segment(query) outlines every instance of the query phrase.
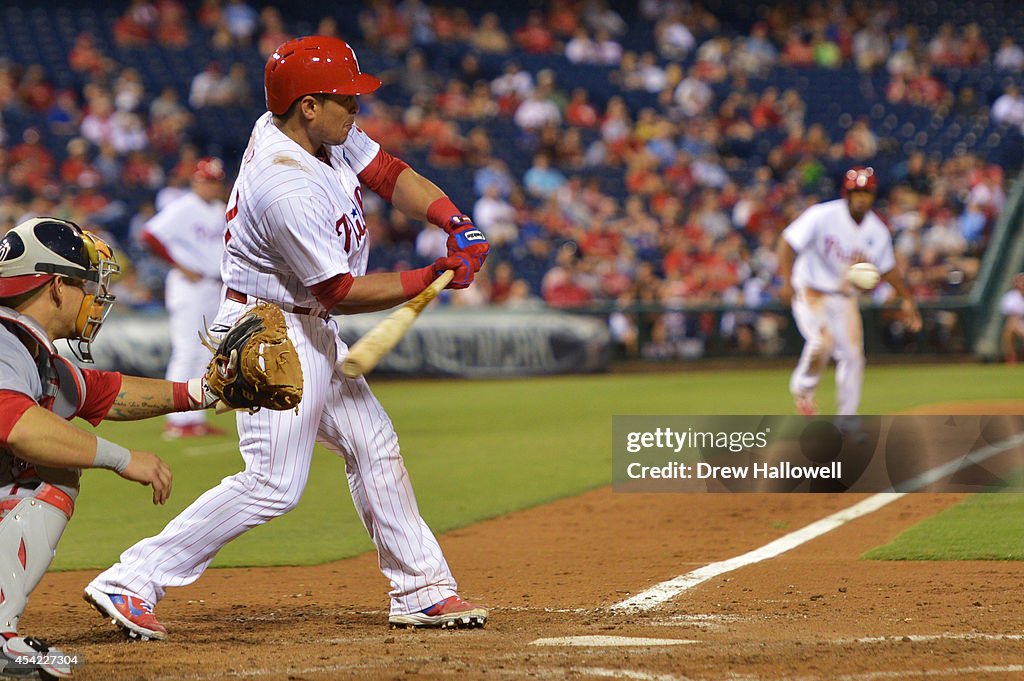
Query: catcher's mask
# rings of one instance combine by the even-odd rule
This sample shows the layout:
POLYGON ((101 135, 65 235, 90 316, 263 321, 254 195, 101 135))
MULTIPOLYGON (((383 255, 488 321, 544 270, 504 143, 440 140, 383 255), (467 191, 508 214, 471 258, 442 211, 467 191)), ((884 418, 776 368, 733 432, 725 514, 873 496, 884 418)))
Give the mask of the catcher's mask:
POLYGON ((116 297, 110 292, 110 277, 120 270, 111 248, 103 239, 72 222, 52 217, 39 217, 25 221, 8 232, 0 241, 0 298, 16 296, 39 288, 58 276, 67 278, 83 288, 85 295, 76 320, 74 335, 67 339, 72 352, 83 362, 93 363, 91 346, 116 297))

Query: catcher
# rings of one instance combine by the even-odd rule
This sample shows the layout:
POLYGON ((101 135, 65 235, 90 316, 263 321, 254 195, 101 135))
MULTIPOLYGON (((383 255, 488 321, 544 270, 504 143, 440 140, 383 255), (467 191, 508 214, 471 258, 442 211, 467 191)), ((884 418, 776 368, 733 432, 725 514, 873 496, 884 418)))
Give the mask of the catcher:
MULTIPOLYGON (((294 408, 301 396, 301 379, 289 367, 290 341, 274 338, 274 309, 260 306, 259 313, 244 316, 237 328, 227 329, 217 359, 210 364, 207 377, 178 382, 127 376, 114 372, 80 368, 57 353, 53 341, 64 338, 81 361, 92 363, 91 347, 114 301, 108 285, 118 266, 109 246, 100 238, 67 221, 42 216, 18 225, 0 240, 0 638, 0 678, 70 677, 69 657, 39 640, 18 635, 17 624, 31 594, 52 561, 58 541, 75 508, 81 468, 108 468, 129 480, 153 487, 153 504, 163 504, 171 494, 172 474, 166 463, 150 452, 129 449, 79 429, 67 422, 77 416, 96 426, 101 420, 132 420, 215 406, 223 389, 229 391, 229 406, 294 408), (278 393, 271 383, 282 378, 295 381, 278 393), (273 366, 272 378, 264 378, 261 366, 273 366)), ((138 606, 126 601, 118 605, 127 611, 138 606)))

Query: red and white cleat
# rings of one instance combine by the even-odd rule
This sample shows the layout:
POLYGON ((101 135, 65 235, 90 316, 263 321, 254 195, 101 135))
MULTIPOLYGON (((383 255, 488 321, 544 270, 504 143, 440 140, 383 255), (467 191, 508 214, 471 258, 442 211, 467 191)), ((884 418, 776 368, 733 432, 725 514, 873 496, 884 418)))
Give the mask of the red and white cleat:
POLYGON ((139 597, 127 594, 111 594, 105 593, 91 586, 87 586, 83 598, 103 615, 110 618, 115 626, 121 628, 128 638, 145 641, 152 639, 162 640, 167 638, 167 629, 158 621, 153 613, 153 606, 139 597))
POLYGON ((400 615, 390 615, 389 620, 390 628, 405 628, 409 627, 424 628, 484 628, 489 612, 484 608, 477 606, 462 599, 456 594, 421 611, 413 613, 400 615))
POLYGON ((813 396, 808 394, 801 395, 794 395, 794 401, 796 408, 800 414, 809 417, 818 415, 818 409, 813 396))

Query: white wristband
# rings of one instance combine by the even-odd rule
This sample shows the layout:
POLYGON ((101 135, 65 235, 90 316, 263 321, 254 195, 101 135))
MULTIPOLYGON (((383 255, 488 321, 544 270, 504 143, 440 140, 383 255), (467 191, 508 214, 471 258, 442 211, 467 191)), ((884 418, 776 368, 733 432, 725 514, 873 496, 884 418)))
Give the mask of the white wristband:
POLYGON ((210 408, 216 404, 220 398, 211 391, 204 377, 200 377, 191 379, 187 381, 187 388, 188 394, 191 404, 191 410, 200 410, 210 408))
POLYGON ((95 457, 92 466, 100 468, 105 468, 116 471, 118 473, 122 473, 131 461, 131 452, 126 448, 99 437, 96 437, 97 445, 95 457))

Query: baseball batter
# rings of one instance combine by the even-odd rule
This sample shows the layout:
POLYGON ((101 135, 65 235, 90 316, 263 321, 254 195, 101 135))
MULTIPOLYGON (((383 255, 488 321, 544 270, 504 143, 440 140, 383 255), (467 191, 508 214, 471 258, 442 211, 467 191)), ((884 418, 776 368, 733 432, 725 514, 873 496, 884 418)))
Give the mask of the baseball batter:
MULTIPOLYGON (((62 677, 70 676, 70 657, 38 640, 18 635, 18 623, 29 596, 52 561, 58 540, 73 512, 79 488, 80 469, 90 467, 110 468, 126 479, 153 486, 153 503, 164 503, 171 491, 171 470, 151 452, 132 451, 88 433, 67 422, 77 416, 96 426, 102 420, 133 420, 183 409, 201 409, 212 405, 203 378, 177 383, 80 368, 58 354, 52 341, 65 337, 81 360, 91 362, 91 346, 114 299, 108 291, 110 276, 118 267, 108 244, 71 222, 45 217, 27 220, 0 238, 0 644, 0 676, 17 678, 62 677)), ((117 602, 115 607, 134 607, 129 602, 117 602)))
MULTIPOLYGON (((191 190, 173 201, 146 223, 140 238, 152 251, 171 265, 165 284, 165 305, 168 312, 172 350, 165 377, 173 382, 202 374, 211 356, 199 341, 199 333, 216 314, 223 296, 219 264, 223 253, 226 205, 222 199, 224 174, 223 164, 219 159, 208 157, 198 161, 191 180, 191 190)), ((223 434, 222 430, 207 425, 204 411, 169 414, 164 434, 165 439, 223 434)))
POLYGON ((458 598, 455 581, 435 537, 420 516, 392 423, 364 379, 347 379, 334 366, 348 351, 331 316, 386 309, 414 297, 446 269, 456 271, 450 288, 467 288, 488 254, 486 238, 440 189, 384 150, 355 125, 358 95, 376 91, 381 80, 360 71, 353 49, 340 39, 315 36, 295 39, 280 46, 265 64, 265 81, 268 112, 256 122, 228 203, 226 246, 221 270, 228 291, 211 331, 224 328, 260 299, 280 304, 301 361, 304 387, 298 413, 261 411, 236 417, 245 468, 201 496, 158 535, 129 548, 116 564, 95 578, 86 589, 87 598, 132 636, 164 638, 167 630, 148 613, 169 587, 193 583, 223 546, 240 534, 295 508, 306 484, 314 443, 319 442, 345 459, 348 485, 356 508, 379 553, 379 565, 391 584, 390 623, 395 626, 468 627, 484 625, 488 611, 458 598), (426 219, 448 232, 448 254, 423 269, 365 275, 368 252, 361 183, 414 219, 426 219), (143 600, 147 617, 121 613, 111 602, 125 598, 143 600))
POLYGON ((908 329, 914 333, 921 328, 921 318, 896 265, 889 228, 871 209, 877 192, 877 177, 871 167, 855 167, 845 173, 842 184, 843 198, 818 204, 807 209, 783 231, 779 244, 779 273, 783 283, 779 296, 785 302, 792 302, 793 315, 805 342, 799 361, 790 381, 790 391, 800 412, 806 415, 817 414, 815 392, 822 374, 831 357, 836 360, 837 415, 854 415, 858 413, 864 373, 863 327, 856 292, 845 278, 850 264, 861 262, 873 263, 901 298, 901 305, 908 329))

